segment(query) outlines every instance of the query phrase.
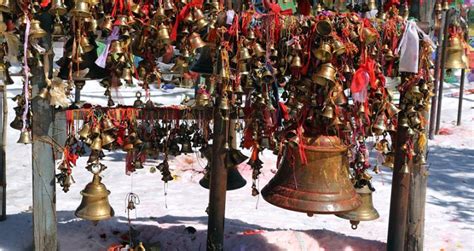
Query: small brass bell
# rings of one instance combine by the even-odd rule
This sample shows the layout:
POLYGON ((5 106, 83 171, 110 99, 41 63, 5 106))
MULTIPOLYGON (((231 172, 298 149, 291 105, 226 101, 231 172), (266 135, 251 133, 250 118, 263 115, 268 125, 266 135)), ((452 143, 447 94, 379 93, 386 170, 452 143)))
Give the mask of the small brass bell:
POLYGON ((364 40, 365 44, 365 45, 369 45, 374 43, 377 39, 377 33, 376 33, 372 30, 366 27, 364 28, 362 28, 362 36, 364 40))
POLYGON ((200 19, 194 24, 194 26, 197 31, 201 31, 205 29, 207 26, 208 28, 209 22, 204 18, 200 19))
POLYGON ((104 132, 109 131, 115 129, 115 127, 112 121, 112 120, 107 117, 105 117, 102 121, 102 127, 104 132))
POLYGON ((248 75, 249 73, 248 69, 247 68, 247 64, 243 63, 239 63, 238 66, 238 68, 240 75, 248 75))
POLYGON ((97 136, 93 141, 90 147, 93 150, 97 151, 101 151, 102 149, 102 140, 100 136, 97 136))
POLYGON ((132 83, 132 70, 129 68, 124 68, 122 72, 122 74, 121 78, 127 83, 132 83))
POLYGON ((89 39, 87 37, 83 36, 82 35, 79 41, 79 43, 81 47, 82 48, 84 53, 87 53, 93 50, 94 49, 94 45, 93 47, 89 42, 89 39))
POLYGON ((380 114, 377 118, 372 128, 373 131, 375 135, 382 135, 386 129, 385 122, 386 119, 384 114, 380 114))
POLYGON ((158 30, 157 37, 161 42, 166 43, 169 41, 170 37, 168 27, 163 23, 159 25, 158 30))
POLYGON ((193 32, 189 37, 189 41, 190 47, 193 51, 195 50, 203 47, 207 45, 206 44, 202 39, 201 36, 197 33, 193 32))
POLYGON ((386 110, 388 114, 389 118, 391 118, 400 112, 400 110, 396 105, 391 102, 387 102, 385 106, 386 110))
POLYGON ((372 192, 369 187, 366 185, 361 188, 356 188, 356 193, 360 196, 362 203, 357 209, 341 214, 335 214, 339 217, 345 219, 350 220, 351 225, 352 229, 356 230, 360 221, 369 221, 374 220, 379 218, 379 214, 373 205, 372 192))
POLYGON ((29 130, 23 130, 20 135, 20 137, 18 141, 16 142, 18 143, 27 144, 31 144, 32 142, 32 138, 31 131, 29 130))
POLYGON ((133 106, 136 108, 142 108, 144 105, 143 101, 141 99, 142 95, 141 92, 137 91, 139 92, 136 92, 136 98, 137 98, 134 102, 133 106))
POLYGON ((445 68, 448 69, 466 69, 468 65, 467 64, 467 57, 465 53, 464 47, 463 47, 459 38, 455 37, 451 39, 450 46, 449 46, 446 51, 445 68))
POLYGON ((324 86, 328 84, 329 83, 334 83, 336 76, 336 70, 332 64, 330 63, 325 63, 324 65, 323 63, 317 73, 312 76, 312 80, 318 84, 324 86))
POLYGON ((300 55, 296 55, 292 58, 290 66, 292 68, 300 68, 304 65, 302 65, 301 58, 298 56, 300 55))
POLYGON ((112 53, 119 54, 123 54, 124 52, 122 45, 120 41, 116 40, 117 41, 113 41, 110 46, 110 52, 112 53))
POLYGON ((67 8, 64 4, 62 0, 53 0, 51 4, 51 9, 50 7, 49 13, 52 15, 57 15, 62 16, 66 14, 67 12, 67 8))
POLYGON ((92 16, 90 9, 89 3, 84 0, 77 0, 79 1, 75 1, 74 8, 70 10, 69 14, 77 18, 88 18, 92 16))
POLYGON ((377 7, 376 0, 368 0, 368 3, 367 3, 369 11, 376 10, 377 10, 377 7))
POLYGON ((322 43, 320 47, 314 51, 314 54, 316 58, 317 58, 323 62, 327 62, 331 60, 332 56, 332 50, 331 46, 327 43, 322 43))
POLYGON ((3 0, 1 1, 0 2, 0 12, 11 13, 12 11, 11 7, 10 6, 10 1, 8 0, 3 0))
POLYGON ((228 99, 227 95, 223 95, 221 98, 219 106, 219 109, 224 110, 230 110, 229 100, 228 99))
POLYGON ((110 205, 108 199, 110 193, 102 182, 101 184, 101 179, 98 174, 94 174, 92 182, 88 183, 85 188, 80 192, 83 197, 81 203, 77 209, 76 208, 75 215, 80 218, 81 218, 95 222, 108 219, 114 215, 114 211, 110 205))
POLYGON ((252 48, 253 54, 253 55, 257 57, 261 57, 265 56, 266 52, 260 44, 256 42, 253 46, 252 48))
POLYGON ((53 31, 52 33, 53 37, 61 37, 65 35, 64 30, 64 25, 63 27, 62 23, 55 22, 53 26, 53 31))
POLYGON ((407 128, 409 127, 408 120, 406 117, 402 117, 399 122, 398 126, 407 128))
POLYGON ((89 137, 91 132, 91 128, 89 124, 90 123, 85 123, 82 128, 78 133, 78 135, 79 135, 81 139, 85 139, 89 137))
POLYGON ((108 32, 111 32, 113 28, 113 24, 112 17, 110 16, 105 16, 101 26, 102 29, 108 32))
POLYGON ((110 134, 104 133, 102 134, 101 135, 101 142, 102 146, 107 146, 115 141, 115 137, 114 139, 110 134))
POLYGON ((239 60, 241 60, 241 61, 250 59, 253 57, 250 54, 249 50, 245 47, 241 47, 239 50, 239 60))
POLYGON ((329 106, 326 106, 323 110, 322 116, 328 118, 328 119, 332 119, 334 116, 334 111, 333 107, 328 105, 329 106))
POLYGON ((40 27, 40 21, 33 19, 31 22, 30 27, 30 31, 29 36, 32 38, 41 38, 45 36, 46 36, 47 32, 40 27))
POLYGON ((333 52, 336 56, 340 56, 346 53, 346 48, 344 44, 339 39, 335 39, 334 43, 333 44, 333 52))
POLYGON ((407 163, 404 163, 401 168, 400 171, 400 173, 407 174, 411 173, 410 172, 410 169, 407 163))

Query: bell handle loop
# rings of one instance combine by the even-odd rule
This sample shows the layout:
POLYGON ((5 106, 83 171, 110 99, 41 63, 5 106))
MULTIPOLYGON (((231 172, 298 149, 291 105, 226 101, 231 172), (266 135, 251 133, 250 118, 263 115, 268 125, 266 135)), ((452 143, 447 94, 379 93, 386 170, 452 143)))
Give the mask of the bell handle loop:
POLYGON ((358 224, 351 224, 351 228, 354 230, 356 230, 358 228, 358 224))

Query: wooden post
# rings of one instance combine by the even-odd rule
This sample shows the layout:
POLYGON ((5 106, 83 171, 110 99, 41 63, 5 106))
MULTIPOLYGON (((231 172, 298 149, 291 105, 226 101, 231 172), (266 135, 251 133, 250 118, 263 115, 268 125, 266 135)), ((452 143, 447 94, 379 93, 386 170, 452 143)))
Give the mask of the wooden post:
POLYGON ((0 88, 0 95, 2 96, 0 99, 0 111, 2 111, 0 119, 0 178, 0 221, 6 220, 6 154, 5 150, 6 142, 6 136, 8 116, 7 96, 6 89, 3 84, 0 88))
POLYGON ((208 232, 207 241, 207 250, 223 250, 224 236, 225 207, 226 199, 227 177, 228 172, 224 163, 225 155, 225 151, 224 147, 226 138, 224 134, 226 126, 228 126, 228 120, 223 119, 218 107, 215 105, 214 116, 213 143, 212 148, 213 156, 211 164, 209 206, 208 232))
MULTIPOLYGON (((32 137, 33 141, 32 148, 33 202, 33 223, 34 245, 34 250, 44 250, 53 251, 57 250, 56 202, 55 179, 55 165, 53 157, 53 148, 51 144, 51 137, 53 133, 53 124, 54 112, 48 101, 42 99, 37 96, 40 89, 46 86, 45 75, 45 69, 36 67, 31 69, 32 76, 31 80, 32 86, 32 100, 31 107, 33 115, 32 118, 32 137)), ((43 39, 43 45, 47 51, 51 50, 51 37, 50 33, 43 39)), ((50 66, 52 67, 52 57, 49 57, 50 66)))

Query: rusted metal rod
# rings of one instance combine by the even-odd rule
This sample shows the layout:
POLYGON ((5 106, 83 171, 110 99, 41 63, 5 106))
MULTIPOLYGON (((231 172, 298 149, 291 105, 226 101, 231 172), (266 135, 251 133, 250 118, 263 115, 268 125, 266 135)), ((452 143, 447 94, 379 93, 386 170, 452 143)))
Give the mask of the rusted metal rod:
POLYGON ((458 109, 457 118, 457 126, 460 126, 461 124, 462 110, 463 96, 465 80, 465 69, 462 69, 461 72, 460 88, 459 95, 458 109))

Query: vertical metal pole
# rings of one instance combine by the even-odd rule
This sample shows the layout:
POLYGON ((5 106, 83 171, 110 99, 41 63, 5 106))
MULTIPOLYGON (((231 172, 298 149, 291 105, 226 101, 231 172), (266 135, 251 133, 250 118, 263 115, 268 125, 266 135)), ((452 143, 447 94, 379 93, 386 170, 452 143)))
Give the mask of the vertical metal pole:
POLYGON ((462 110, 463 96, 465 80, 465 69, 462 69, 461 72, 460 88, 459 95, 458 109, 457 118, 457 126, 460 126, 461 124, 462 110))
POLYGON ((429 139, 434 139, 434 133, 436 124, 437 106, 438 91, 440 79, 440 71, 441 57, 443 45, 444 33, 444 24, 445 20, 446 12, 443 12, 441 19, 441 23, 438 33, 437 31, 438 37, 438 45, 436 51, 435 65, 434 76, 435 78, 434 83, 434 87, 433 91, 435 95, 432 97, 431 106, 430 116, 429 131, 429 139))
POLYGON ((8 116, 7 96, 6 89, 3 84, 0 88, 0 95, 2 96, 0 100, 0 109, 2 112, 0 120, 0 152, 0 221, 6 220, 6 154, 5 150, 6 142, 6 136, 8 116))
MULTIPOLYGON (((387 243, 387 251, 403 251, 405 246, 406 233, 407 227, 407 221, 409 198, 410 174, 403 173, 402 169, 405 162, 406 153, 404 151, 403 146, 406 142, 408 137, 407 134, 407 128, 403 127, 398 127, 394 144, 395 148, 395 160, 393 174, 390 209, 389 223, 387 243)), ((404 115, 403 111, 398 114, 399 121, 404 115)), ((401 95, 400 100, 400 104, 404 103, 404 96, 401 95)), ((405 81, 403 77, 401 81, 405 81)))
POLYGON ((446 13, 444 27, 443 43, 442 47, 441 58, 440 76, 438 90, 438 100, 436 112, 435 134, 438 134, 440 125, 441 109, 442 106, 443 90, 445 70, 446 50, 447 44, 449 39, 448 34, 448 29, 452 15, 455 10, 455 9, 450 8, 446 13))
MULTIPOLYGON (((38 92, 46 86, 45 77, 45 69, 36 67, 31 69, 33 77, 31 78, 32 88, 32 101, 31 105, 32 111, 32 137, 33 141, 32 148, 33 202, 33 223, 34 245, 34 250, 44 250, 53 251, 57 250, 56 201, 55 178, 55 166, 53 156, 53 150, 52 146, 49 142, 53 132, 52 124, 53 125, 54 112, 48 101, 37 97, 38 92)), ((45 48, 48 52, 51 48, 51 36, 49 33, 43 40, 45 48)), ((49 64, 52 68, 52 57, 49 57, 49 64)))

